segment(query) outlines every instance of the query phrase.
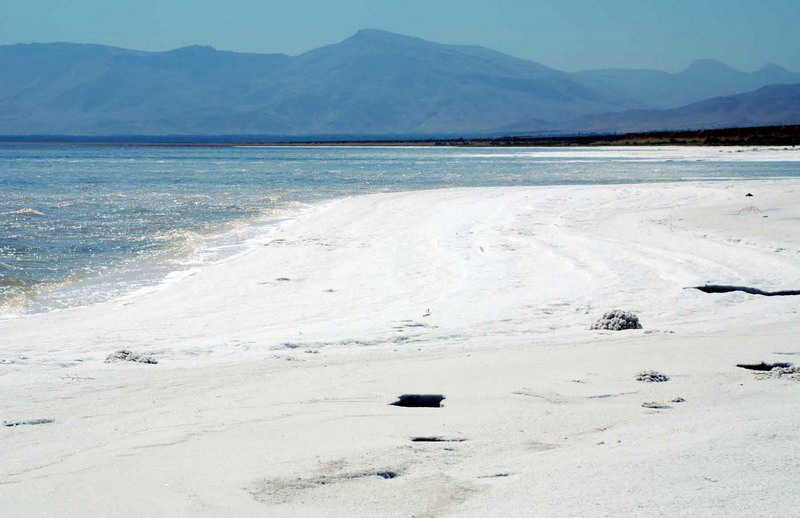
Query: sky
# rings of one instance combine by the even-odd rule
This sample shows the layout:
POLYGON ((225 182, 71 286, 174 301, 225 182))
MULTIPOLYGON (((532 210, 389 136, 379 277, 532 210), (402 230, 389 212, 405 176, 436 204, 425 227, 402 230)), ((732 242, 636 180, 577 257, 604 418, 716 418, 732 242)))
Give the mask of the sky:
POLYGON ((770 62, 800 72, 800 0, 343 0, 0 0, 0 44, 61 41, 103 44, 152 51, 168 50, 194 44, 210 45, 222 50, 270 53, 277 52, 293 55, 342 40, 363 28, 381 29, 444 43, 480 45, 566 71, 605 68, 650 68, 678 72, 696 59, 716 59, 748 72, 770 62))

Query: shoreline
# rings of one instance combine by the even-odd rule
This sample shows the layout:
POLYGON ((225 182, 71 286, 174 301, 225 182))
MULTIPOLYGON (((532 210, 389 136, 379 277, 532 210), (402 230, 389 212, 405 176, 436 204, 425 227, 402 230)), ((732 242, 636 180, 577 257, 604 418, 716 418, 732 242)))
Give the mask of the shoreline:
MULTIPOLYGON (((58 282, 56 287, 29 293, 22 292, 5 300, 0 299, 0 321, 39 316, 51 313, 91 307, 101 304, 119 302, 157 291, 183 279, 210 265, 221 263, 247 253, 270 235, 279 226, 320 210, 341 199, 331 199, 310 203, 302 203, 302 207, 289 208, 291 204, 275 209, 274 213, 244 220, 231 220, 218 223, 216 228, 210 233, 196 234, 201 242, 188 252, 180 243, 173 246, 173 255, 168 257, 131 257, 124 260, 125 269, 113 268, 100 274, 96 272, 71 276, 58 282), (94 285, 111 282, 116 285, 116 293, 84 304, 64 306, 59 302, 57 307, 46 309, 40 308, 49 297, 56 297, 72 290, 82 290, 81 285, 94 285), (200 259, 199 256, 216 256, 222 248, 235 250, 217 257, 200 259), (40 309, 28 310, 29 306, 38 306, 40 309), (232 243, 223 243, 238 235, 232 243), (15 297, 21 298, 17 303, 13 302, 15 297), (130 282, 132 278, 136 279, 135 283, 130 282)), ((87 292, 79 291, 79 294, 97 297, 97 288, 87 292)), ((196 233, 195 229, 174 229, 178 232, 196 233)))
POLYGON ((489 136, 485 135, 406 138, 392 136, 380 137, 344 135, 279 136, 273 135, 225 135, 215 136, 193 135, 126 135, 104 136, 30 135, 10 135, 0 136, 0 145, 67 145, 112 146, 221 147, 240 146, 404 146, 508 147, 527 146, 558 147, 579 146, 699 146, 800 146, 800 125, 742 127, 693 130, 672 130, 641 132, 586 134, 489 136))
POLYGON ((53 423, 0 428, 6 446, 0 457, 0 509, 5 513, 107 515, 263 515, 526 515, 531 511, 562 515, 640 513, 643 507, 664 514, 756 511, 780 514, 800 504, 790 487, 799 457, 794 409, 800 383, 759 379, 734 364, 797 358, 797 297, 756 297, 740 293, 713 295, 682 288, 711 281, 783 290, 800 277, 800 236, 797 231, 799 179, 724 181, 530 187, 454 188, 372 194, 341 199, 279 227, 249 252, 216 263, 157 292, 81 308, 0 322, 0 384, 7 397, 0 408, 3 421, 54 419, 53 423), (605 311, 616 308, 637 312, 645 329, 625 332, 591 331, 587 327, 605 311), (408 409, 386 406, 401 393, 445 393, 443 409, 408 409), (122 347, 158 358, 159 364, 103 363, 105 356, 122 347), (638 383, 636 373, 654 368, 670 375, 668 383, 638 383), (412 436, 439 436, 464 441, 411 443, 412 436), (651 410, 640 406, 653 400, 673 408, 651 410), (736 213, 749 205, 759 205, 761 213, 736 213))
MULTIPOLYGON (((188 252, 177 242, 174 256, 157 258, 139 257, 124 258, 121 264, 125 266, 124 273, 121 268, 103 269, 103 274, 80 272, 56 283, 58 287, 22 294, 0 301, 0 320, 21 318, 126 299, 139 293, 159 290, 160 286, 170 284, 174 278, 190 275, 199 268, 224 260, 229 257, 198 260, 192 258, 210 253, 219 248, 236 248, 235 257, 244 252, 271 232, 271 226, 299 218, 351 197, 369 196, 377 194, 420 192, 463 187, 440 186, 420 189, 404 187, 364 194, 359 192, 343 193, 335 197, 309 202, 287 201, 288 205, 272 209, 272 213, 253 218, 218 222, 215 229, 209 233, 198 233, 197 229, 179 228, 170 232, 185 232, 197 236, 202 242, 188 252), (65 306, 62 301, 48 301, 52 298, 75 289, 83 290, 77 295, 94 297, 98 294, 78 287, 107 281, 122 283, 124 278, 137 277, 136 285, 128 286, 119 285, 117 294, 101 297, 85 304, 65 306), (212 242, 227 241, 236 233, 250 233, 248 238, 237 237, 232 243, 212 244, 212 242), (144 271, 157 271, 158 274, 141 276, 144 271), (24 309, 33 306, 40 306, 35 310, 24 309), (52 307, 43 309, 43 303, 52 307), (31 293, 35 298, 31 302, 31 293)), ((722 151, 726 156, 709 155, 702 147, 695 147, 696 155, 687 155, 686 148, 672 146, 678 154, 672 156, 665 147, 659 148, 660 156, 640 157, 643 147, 616 148, 619 154, 611 157, 617 160, 649 161, 668 163, 681 159, 690 162, 711 160, 723 163, 747 162, 757 160, 762 163, 777 162, 795 163, 800 160, 800 153, 794 152, 781 157, 783 149, 767 147, 743 147, 735 151, 722 151)), ((600 185, 621 187, 639 184, 651 184, 740 182, 753 182, 792 179, 792 176, 762 176, 752 178, 736 176, 724 177, 687 177, 683 179, 654 179, 646 181, 624 180, 603 180, 585 184, 577 183, 532 184, 526 187, 556 187, 600 185)), ((555 159, 570 158, 578 161, 595 159, 598 148, 588 147, 566 151, 548 151, 546 157, 555 159)), ((514 188, 527 186, 515 184, 514 188)), ((495 188, 510 187, 500 185, 495 188)))

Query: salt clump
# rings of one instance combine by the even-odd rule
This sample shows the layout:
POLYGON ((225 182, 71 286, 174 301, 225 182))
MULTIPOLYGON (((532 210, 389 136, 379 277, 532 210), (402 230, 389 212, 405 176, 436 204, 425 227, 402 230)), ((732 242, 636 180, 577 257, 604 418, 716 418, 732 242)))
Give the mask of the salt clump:
POLYGON ((638 317, 632 313, 620 310, 613 310, 605 313, 602 317, 592 324, 590 329, 607 330, 614 330, 616 331, 630 329, 641 329, 642 327, 639 322, 638 317))
POLYGON ((662 373, 655 371, 644 371, 637 375, 636 380, 646 382, 665 382, 669 380, 669 377, 662 373))
POLYGON ((792 365, 794 366, 780 367, 776 367, 768 371, 759 373, 757 375, 758 379, 773 379, 778 378, 787 379, 795 381, 800 381, 800 366, 792 365))
POLYGON ((122 361, 129 361, 148 364, 156 364, 159 362, 153 357, 138 354, 126 349, 121 349, 107 356, 104 363, 112 363, 122 361))

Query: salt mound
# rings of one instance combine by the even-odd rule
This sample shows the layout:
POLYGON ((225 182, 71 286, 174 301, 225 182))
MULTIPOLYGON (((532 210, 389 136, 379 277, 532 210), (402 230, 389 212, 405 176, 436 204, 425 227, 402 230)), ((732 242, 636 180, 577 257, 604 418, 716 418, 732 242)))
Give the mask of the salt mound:
POLYGON ((776 367, 768 371, 756 374, 758 379, 787 379, 795 381, 800 381, 800 366, 789 366, 785 367, 776 367))
POLYGON ((645 371, 638 374, 636 378, 638 381, 647 382, 665 382, 669 380, 669 377, 662 373, 655 371, 645 371))
POLYGON ((129 361, 148 364, 156 364, 159 362, 153 357, 138 354, 126 349, 121 349, 107 356, 104 363, 112 363, 122 361, 129 361))
POLYGON ((632 313, 620 310, 613 310, 605 313, 602 317, 592 324, 590 329, 605 330, 614 330, 616 331, 630 329, 641 329, 642 327, 639 322, 638 317, 632 313))

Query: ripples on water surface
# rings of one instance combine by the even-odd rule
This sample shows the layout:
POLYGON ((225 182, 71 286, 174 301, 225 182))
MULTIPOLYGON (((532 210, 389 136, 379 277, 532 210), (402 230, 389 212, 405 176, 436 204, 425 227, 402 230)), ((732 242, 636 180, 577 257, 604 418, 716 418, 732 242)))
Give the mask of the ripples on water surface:
POLYGON ((158 282, 171 272, 232 255, 267 226, 309 204, 352 194, 445 187, 613 183, 708 179, 800 176, 800 151, 717 148, 611 148, 607 149, 527 148, 500 149, 474 148, 242 147, 205 148, 56 146, 0 146, 0 317, 99 302, 158 282))

